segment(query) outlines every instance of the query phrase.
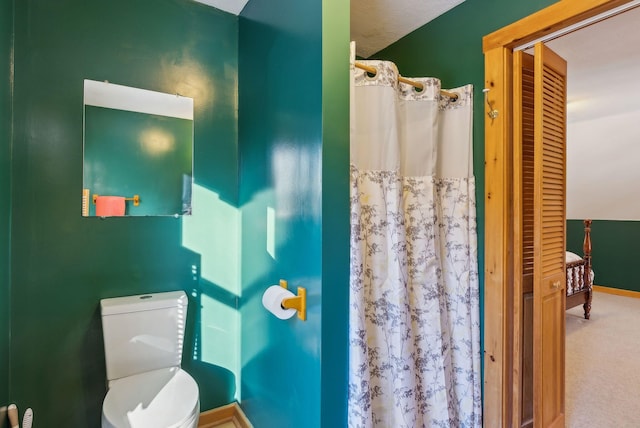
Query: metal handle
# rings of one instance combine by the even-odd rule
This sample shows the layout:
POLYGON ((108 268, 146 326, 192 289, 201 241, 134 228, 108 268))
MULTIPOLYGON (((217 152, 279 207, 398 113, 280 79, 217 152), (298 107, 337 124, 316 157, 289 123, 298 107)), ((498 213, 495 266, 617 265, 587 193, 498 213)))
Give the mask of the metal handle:
POLYGON ((560 288, 561 283, 559 280, 552 283, 552 288, 557 290, 558 289, 560 288))

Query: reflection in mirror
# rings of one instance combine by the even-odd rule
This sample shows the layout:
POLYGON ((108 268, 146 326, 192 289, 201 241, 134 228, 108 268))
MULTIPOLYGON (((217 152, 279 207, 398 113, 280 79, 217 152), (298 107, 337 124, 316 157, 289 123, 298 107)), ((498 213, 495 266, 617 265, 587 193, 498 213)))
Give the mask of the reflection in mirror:
POLYGON ((193 169, 193 99, 185 97, 90 80, 84 80, 84 134, 82 216, 129 216, 186 215, 191 214, 191 196, 193 169))

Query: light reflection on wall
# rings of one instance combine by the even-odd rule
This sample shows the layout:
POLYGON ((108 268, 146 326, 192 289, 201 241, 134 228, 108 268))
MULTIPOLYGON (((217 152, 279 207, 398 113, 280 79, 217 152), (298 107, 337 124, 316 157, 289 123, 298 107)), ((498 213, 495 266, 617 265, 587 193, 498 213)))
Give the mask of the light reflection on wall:
POLYGON ((240 277, 240 214, 238 209, 219 199, 216 193, 194 183, 192 191, 192 215, 183 217, 183 228, 182 245, 201 255, 201 277, 235 295, 241 296, 240 277))
POLYGON ((203 293, 200 300, 201 308, 201 325, 200 350, 201 361, 228 369, 235 375, 236 383, 236 397, 240 399, 241 384, 240 353, 240 313, 237 308, 233 308, 203 293))
MULTIPOLYGON (((192 216, 182 216, 182 245, 192 251, 199 253, 201 258, 200 278, 232 294, 241 299, 241 249, 243 222, 241 210, 226 203, 220 199, 218 194, 194 183, 192 196, 193 210, 192 216)), ((241 361, 249 361, 253 358, 252 351, 241 351, 241 337, 242 319, 237 304, 235 308, 209 295, 203 290, 200 294, 200 335, 195 354, 204 362, 228 369, 234 374, 236 381, 236 399, 240 400, 241 384, 241 361)), ((271 261, 264 257, 249 257, 252 261, 251 269, 246 269, 244 281, 249 284, 264 280, 265 272, 269 271, 272 261, 276 256, 277 241, 276 224, 278 213, 277 209, 273 208, 275 196, 274 191, 270 189, 255 194, 241 209, 264 212, 266 216, 259 220, 259 224, 245 225, 252 231, 251 242, 257 243, 245 251, 270 254, 271 261)), ((252 349, 257 352, 266 348, 268 344, 268 323, 252 324, 252 349)), ((251 310, 266 311, 256 298, 251 310)), ((192 274, 198 276, 198 268, 194 266, 192 274)), ((264 284, 265 289, 272 284, 264 284)), ((275 284, 278 278, 273 278, 275 284)))
POLYGON ((276 261, 276 257, 275 232, 275 222, 276 218, 275 209, 269 206, 268 205, 266 215, 266 229, 267 233, 266 242, 266 249, 270 256, 276 261))
POLYGON ((175 145, 175 139, 174 135, 159 128, 150 128, 142 131, 139 136, 139 141, 143 149, 149 154, 153 156, 159 156, 173 150, 175 145))
MULTIPOLYGON (((253 284, 260 280, 264 277, 265 273, 270 271, 272 267, 272 262, 275 258, 277 246, 276 222, 279 214, 277 208, 272 208, 274 205, 274 193, 272 189, 267 189, 254 194, 252 198, 243 205, 241 209, 249 213, 265 213, 265 217, 260 217, 255 219, 256 223, 245 223, 242 227, 243 234, 250 233, 251 248, 242 248, 241 251, 244 252, 245 260, 251 260, 251 267, 248 269, 244 269, 242 280, 244 284, 253 284), (269 254, 271 258, 263 257, 264 253, 269 254)), ((245 222, 252 222, 252 215, 245 216, 242 220, 245 222)), ((264 289, 271 285, 273 284, 264 284, 264 289)), ((273 280, 275 284, 279 278, 275 278, 273 280)))
POLYGON ((161 67, 165 82, 166 87, 175 88, 176 93, 182 96, 193 98, 196 106, 207 106, 214 105, 214 95, 215 83, 202 66, 200 62, 192 59, 188 46, 183 53, 184 57, 180 62, 176 62, 174 57, 166 57, 161 60, 161 67))
POLYGON ((273 155, 272 170, 275 192, 277 213, 279 217, 288 218, 295 216, 306 218, 320 219, 321 215, 322 198, 320 185, 322 177, 321 164, 321 148, 315 146, 306 146, 299 144, 291 144, 283 143, 277 145, 273 155), (300 206, 300 201, 306 202, 300 206))
MULTIPOLYGON (((201 266, 200 277, 214 287, 218 287, 240 298, 241 293, 240 284, 240 214, 238 209, 222 201, 216 193, 194 183, 192 194, 193 211, 191 216, 183 216, 182 246, 200 254, 201 258, 201 266)), ((240 399, 241 384, 240 335, 241 321, 236 299, 236 307, 229 306, 228 302, 221 302, 209 295, 204 288, 200 294, 200 326, 198 347, 201 361, 227 369, 234 374, 236 381, 236 398, 240 399)))
POLYGON ((244 301, 242 308, 244 315, 242 326, 245 330, 240 332, 244 337, 244 345, 241 352, 241 359, 245 366, 255 360, 258 354, 269 348, 274 339, 270 334, 270 320, 273 315, 268 313, 261 303, 262 293, 271 285, 277 284, 280 278, 269 276, 273 269, 277 248, 276 222, 278 215, 278 207, 274 208, 275 193, 271 187, 252 194, 252 198, 242 205, 242 231, 245 245, 242 249, 242 259, 251 266, 244 266, 242 277, 242 281, 245 286, 252 287, 257 285, 258 291, 253 297, 244 301))

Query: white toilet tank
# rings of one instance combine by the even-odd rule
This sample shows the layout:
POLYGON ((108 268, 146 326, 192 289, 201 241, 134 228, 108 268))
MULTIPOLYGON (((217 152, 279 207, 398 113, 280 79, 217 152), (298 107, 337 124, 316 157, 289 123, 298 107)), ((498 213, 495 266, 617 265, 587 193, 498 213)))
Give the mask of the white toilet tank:
POLYGON ((105 299, 101 300, 101 311, 106 364, 107 380, 111 381, 128 376, 162 368, 181 366, 181 360, 188 301, 184 291, 176 291, 105 299))

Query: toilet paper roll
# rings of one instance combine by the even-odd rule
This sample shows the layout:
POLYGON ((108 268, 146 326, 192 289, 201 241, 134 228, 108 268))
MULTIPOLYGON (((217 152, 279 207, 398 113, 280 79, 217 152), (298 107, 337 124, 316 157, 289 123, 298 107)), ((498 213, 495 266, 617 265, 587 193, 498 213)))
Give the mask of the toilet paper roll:
POLYGON ((281 305, 282 300, 286 298, 295 297, 295 295, 290 291, 278 285, 271 285, 264 293, 262 299, 263 306, 269 311, 277 317, 281 319, 288 319, 294 316, 298 312, 294 309, 283 309, 281 305))

